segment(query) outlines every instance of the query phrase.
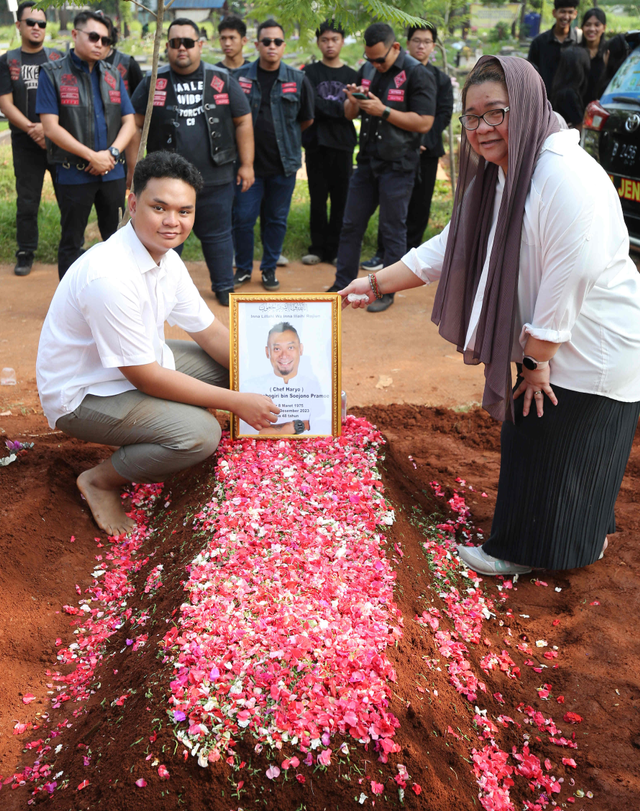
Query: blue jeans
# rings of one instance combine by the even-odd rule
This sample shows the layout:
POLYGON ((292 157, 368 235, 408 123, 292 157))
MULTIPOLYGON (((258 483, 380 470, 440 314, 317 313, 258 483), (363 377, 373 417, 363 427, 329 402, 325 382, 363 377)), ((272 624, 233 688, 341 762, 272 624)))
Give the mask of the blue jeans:
POLYGON ((362 242, 369 220, 378 205, 380 206, 379 216, 380 232, 383 238, 385 254, 384 261, 387 266, 399 261, 406 253, 407 213, 415 179, 415 172, 386 172, 376 177, 368 164, 360 164, 351 178, 339 243, 335 284, 340 288, 345 287, 358 276, 362 242))
POLYGON ((254 227, 262 208, 263 254, 261 264, 262 272, 274 270, 283 247, 292 195, 295 187, 296 175, 287 176, 281 175, 264 178, 257 177, 252 187, 245 192, 241 192, 239 185, 236 189, 233 222, 234 243, 236 248, 236 270, 251 273, 253 266, 254 236, 254 227))
MULTIPOLYGON (((203 255, 209 271, 213 292, 232 291, 234 286, 233 266, 232 217, 235 181, 225 184, 205 187, 197 196, 195 218, 193 231, 201 242, 203 255)), ((183 245, 175 250, 181 255, 183 245)))

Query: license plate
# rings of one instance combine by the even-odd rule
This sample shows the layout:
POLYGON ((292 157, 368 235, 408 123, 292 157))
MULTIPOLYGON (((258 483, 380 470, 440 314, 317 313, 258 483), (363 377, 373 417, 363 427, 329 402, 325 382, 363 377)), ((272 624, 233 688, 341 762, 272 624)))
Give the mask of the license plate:
POLYGON ((611 174, 609 176, 617 190, 623 204, 635 203, 640 205, 640 180, 636 180, 617 175, 611 174))

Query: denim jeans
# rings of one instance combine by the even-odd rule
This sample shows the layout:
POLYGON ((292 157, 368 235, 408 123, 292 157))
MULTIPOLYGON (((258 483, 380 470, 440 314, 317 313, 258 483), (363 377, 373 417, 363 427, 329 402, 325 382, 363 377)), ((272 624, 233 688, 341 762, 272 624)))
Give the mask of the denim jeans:
MULTIPOLYGON (((211 284, 213 292, 232 291, 234 286, 233 267, 232 216, 234 200, 234 181, 224 184, 204 187, 197 196, 195 218, 193 231, 201 242, 203 254, 210 274, 211 284)), ((175 250, 181 255, 184 245, 175 250)))
POLYGON ((263 255, 260 268, 264 272, 276 269, 277 261, 282 251, 287 225, 287 220, 296 179, 296 174, 289 176, 279 175, 263 178, 257 176, 252 187, 245 192, 240 192, 240 186, 236 187, 234 214, 234 241, 236 252, 236 270, 251 273, 253 267, 254 227, 262 208, 263 255))
POLYGON ((335 284, 340 288, 344 287, 358 276, 362 240, 370 218, 380 204, 379 220, 385 249, 385 264, 390 265, 400 260, 406 252, 407 213, 415 178, 415 172, 386 172, 378 176, 374 175, 369 164, 360 164, 351 178, 338 250, 336 278, 335 284))

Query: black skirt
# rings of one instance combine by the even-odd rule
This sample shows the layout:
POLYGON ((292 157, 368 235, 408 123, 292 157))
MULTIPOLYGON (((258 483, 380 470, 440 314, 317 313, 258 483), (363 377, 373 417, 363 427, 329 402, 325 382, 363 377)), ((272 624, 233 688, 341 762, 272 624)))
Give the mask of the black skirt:
POLYGON ((527 418, 522 417, 523 394, 515 402, 515 423, 504 422, 501 434, 501 464, 497 499, 490 538, 483 546, 484 551, 497 558, 532 567, 556 570, 577 568, 593 563, 600 555, 606 535, 615 531, 614 507, 629 457, 640 412, 640 403, 627 403, 553 386, 558 402, 555 407, 545 394, 543 416, 538 418, 534 403, 527 418))

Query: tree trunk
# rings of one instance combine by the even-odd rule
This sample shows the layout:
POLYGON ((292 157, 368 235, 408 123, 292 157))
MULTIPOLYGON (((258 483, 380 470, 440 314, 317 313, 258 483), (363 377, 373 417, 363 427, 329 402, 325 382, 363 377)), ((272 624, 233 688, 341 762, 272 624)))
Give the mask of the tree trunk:
POLYGON ((60 24, 59 31, 67 31, 68 17, 68 11, 65 7, 60 7, 59 12, 59 18, 60 24))
MULTIPOLYGON (((154 39, 154 45, 152 59, 152 70, 150 80, 149 92, 143 127, 136 163, 144 158, 153 108, 153 104, 158 68, 160 48, 163 37, 163 20, 165 8, 162 0, 158 0, 157 6, 156 23, 156 29, 154 39)), ((130 219, 129 212, 127 207, 121 220, 118 228, 122 228, 130 219)), ((132 183, 131 191, 135 191, 132 183)))

